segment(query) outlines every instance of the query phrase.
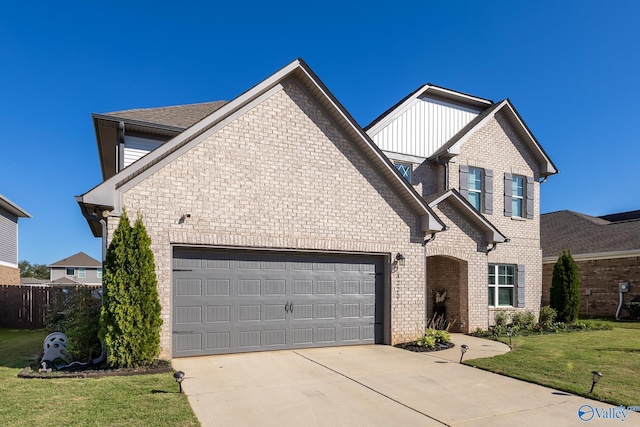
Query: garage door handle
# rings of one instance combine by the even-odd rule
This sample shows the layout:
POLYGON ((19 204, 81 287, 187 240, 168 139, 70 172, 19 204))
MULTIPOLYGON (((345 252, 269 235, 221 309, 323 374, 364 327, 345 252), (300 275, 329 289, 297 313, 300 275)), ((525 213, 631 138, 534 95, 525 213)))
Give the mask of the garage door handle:
POLYGON ((290 302, 290 312, 293 313, 294 309, 293 304, 294 303, 290 302))
POLYGON ((285 307, 285 312, 289 313, 287 312, 289 312, 289 307, 288 309, 289 302, 288 302, 284 304, 286 305, 285 306, 284 309, 285 307))

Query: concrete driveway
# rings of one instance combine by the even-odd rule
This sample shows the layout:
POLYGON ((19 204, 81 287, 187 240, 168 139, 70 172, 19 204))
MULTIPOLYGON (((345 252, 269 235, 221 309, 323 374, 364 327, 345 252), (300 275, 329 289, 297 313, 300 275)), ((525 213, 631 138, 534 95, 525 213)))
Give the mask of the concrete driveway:
POLYGON ((174 367, 187 373, 183 386, 192 407, 203 426, 443 426, 497 426, 586 425, 577 413, 581 407, 583 420, 592 417, 586 424, 590 426, 640 425, 640 414, 632 412, 625 414, 626 419, 602 419, 603 409, 609 410, 613 406, 487 372, 457 363, 460 357, 459 345, 465 343, 471 348, 464 358, 486 357, 508 351, 508 347, 492 342, 459 335, 455 337, 456 348, 436 353, 416 353, 387 346, 354 346, 268 352, 174 359, 174 367))

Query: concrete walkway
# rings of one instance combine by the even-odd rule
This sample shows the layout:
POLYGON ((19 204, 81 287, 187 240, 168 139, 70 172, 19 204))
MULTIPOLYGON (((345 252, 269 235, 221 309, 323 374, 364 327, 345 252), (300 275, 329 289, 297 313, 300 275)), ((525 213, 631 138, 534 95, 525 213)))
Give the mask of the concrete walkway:
MULTIPOLYGON (((464 358, 489 357, 507 352, 509 347, 492 341, 454 334, 455 348, 439 352, 417 353, 382 345, 338 347, 174 359, 174 367, 187 373, 183 387, 196 414, 203 426, 451 426, 571 426, 586 425, 577 415, 581 407, 583 419, 592 417, 587 426, 617 426, 622 419, 599 419, 595 410, 608 409, 612 406, 459 364, 461 343, 470 347, 464 358)), ((627 413, 624 425, 640 425, 640 413, 627 413)))

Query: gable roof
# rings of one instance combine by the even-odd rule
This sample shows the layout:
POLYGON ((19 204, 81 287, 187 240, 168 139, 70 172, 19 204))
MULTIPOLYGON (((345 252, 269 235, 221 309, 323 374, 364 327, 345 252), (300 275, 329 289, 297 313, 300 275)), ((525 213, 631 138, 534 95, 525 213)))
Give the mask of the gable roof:
POLYGON ((102 263, 90 256, 83 252, 80 252, 73 255, 53 263, 46 267, 94 267, 100 268, 102 267, 102 263))
POLYGON ((558 173, 558 170, 537 140, 527 126, 509 99, 504 99, 498 103, 494 104, 485 110, 467 125, 445 144, 430 157, 430 159, 436 159, 440 157, 448 159, 459 154, 463 144, 499 112, 503 114, 523 141, 529 148, 537 160, 540 166, 541 176, 546 177, 550 175, 558 173))
POLYGON ((182 154, 208 136, 224 126, 234 118, 280 89, 281 85, 285 80, 294 79, 304 87, 341 129, 349 140, 353 141, 405 202, 421 219, 422 232, 440 232, 445 227, 413 187, 404 179, 393 165, 302 59, 297 59, 233 100, 227 103, 142 158, 83 195, 75 197, 95 236, 102 236, 102 229, 98 221, 97 214, 105 210, 120 209, 116 195, 116 190, 125 191, 165 164, 182 154))
POLYGON ((421 97, 425 96, 465 107, 482 110, 493 104, 493 101, 477 97, 467 94, 427 83, 412 92, 404 98, 380 115, 364 128, 370 134, 375 134, 381 128, 391 119, 395 112, 402 110, 406 106, 421 97))
POLYGON ((31 215, 7 198, 0 193, 0 208, 8 212, 16 217, 31 218, 31 215))
POLYGON ((640 255, 640 219, 637 211, 595 217, 567 210, 543 214, 540 218, 541 226, 541 244, 544 257, 556 259, 563 250, 569 249, 574 257, 578 255, 598 254, 633 251, 640 255), (605 218, 613 218, 619 220, 612 221, 605 218))
POLYGON ((434 208, 440 203, 446 200, 458 211, 478 229, 483 232, 488 243, 503 243, 510 240, 503 234, 489 221, 469 203, 467 199, 454 189, 450 189, 439 193, 434 194, 426 198, 429 207, 434 208))

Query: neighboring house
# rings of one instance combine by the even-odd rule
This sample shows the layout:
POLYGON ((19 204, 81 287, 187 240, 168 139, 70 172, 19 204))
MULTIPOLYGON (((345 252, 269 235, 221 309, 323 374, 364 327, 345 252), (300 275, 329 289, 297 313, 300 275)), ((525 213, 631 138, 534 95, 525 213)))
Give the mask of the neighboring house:
MULTIPOLYGON (((123 208, 142 215, 152 241, 163 320, 161 343, 163 357, 371 343, 393 344, 414 339, 432 314, 431 294, 434 289, 448 289, 450 317, 461 331, 487 327, 490 321, 487 301, 497 308, 537 310, 540 302, 541 254, 539 243, 539 180, 558 172, 507 100, 499 104, 434 87, 414 95, 419 102, 427 90, 447 108, 472 110, 461 126, 428 152, 385 147, 376 137, 403 112, 403 103, 388 112, 365 132, 302 60, 296 60, 232 101, 172 107, 131 110, 94 116, 104 182, 76 199, 94 234, 109 243, 123 208), (455 164, 481 168, 484 187, 458 186, 459 171, 450 165, 455 164), (502 178, 506 183, 506 214, 502 213, 502 178), (152 141, 145 150, 134 143, 152 141), (407 165, 394 165, 386 155, 407 165), (480 190, 479 200, 469 194, 480 190), (490 171, 497 182, 490 185, 490 171)), ((421 123, 415 126, 448 126, 441 122, 421 123)), ((477 171, 466 169, 466 179, 477 171)))
POLYGON ((100 285, 102 282, 102 263, 81 251, 71 256, 46 266, 50 269, 50 282, 54 285, 100 285))
POLYGON ((18 218, 31 218, 31 215, 7 198, 0 194, 0 285, 5 284, 20 285, 20 274, 18 252, 18 218))
POLYGON ((579 315, 584 316, 615 316, 620 302, 619 283, 630 283, 629 292, 623 293, 623 301, 640 300, 640 210, 595 217, 567 210, 543 214, 541 218, 541 239, 543 251, 543 284, 542 303, 548 305, 554 265, 563 250, 570 250, 579 270, 580 282, 580 297, 581 301, 579 315))

